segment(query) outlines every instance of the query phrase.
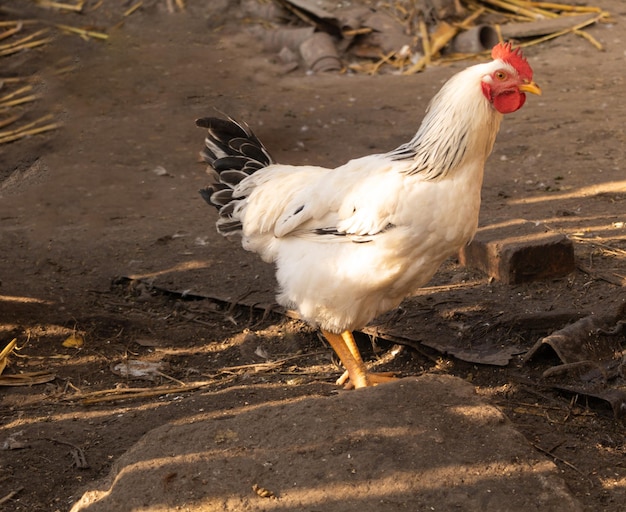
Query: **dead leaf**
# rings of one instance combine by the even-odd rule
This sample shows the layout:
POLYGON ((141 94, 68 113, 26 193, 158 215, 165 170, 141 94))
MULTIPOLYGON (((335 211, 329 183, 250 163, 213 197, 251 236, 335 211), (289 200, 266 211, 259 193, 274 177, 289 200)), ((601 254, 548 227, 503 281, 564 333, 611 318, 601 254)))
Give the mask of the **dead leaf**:
POLYGON ((13 351, 17 343, 17 339, 15 338, 6 345, 6 346, 0 353, 0 373, 1 375, 7 365, 9 356, 13 351))
POLYGON ((5 375, 0 377, 0 386, 28 386, 50 382, 56 378, 56 374, 45 371, 41 371, 39 372, 34 372, 10 375, 5 375))
POLYGON ((27 448, 30 446, 28 442, 19 441, 17 438, 23 435, 23 431, 21 431, 13 434, 4 440, 0 448, 2 450, 15 450, 27 448))
POLYGON ((62 344, 64 347, 69 348, 80 348, 82 347, 84 343, 84 339, 82 336, 73 334, 66 338, 62 344))
POLYGON ((115 374, 122 377, 136 379, 155 380, 158 376, 163 376, 162 371, 165 365, 161 362, 156 362, 136 360, 126 360, 128 361, 121 362, 111 367, 111 371, 115 374))

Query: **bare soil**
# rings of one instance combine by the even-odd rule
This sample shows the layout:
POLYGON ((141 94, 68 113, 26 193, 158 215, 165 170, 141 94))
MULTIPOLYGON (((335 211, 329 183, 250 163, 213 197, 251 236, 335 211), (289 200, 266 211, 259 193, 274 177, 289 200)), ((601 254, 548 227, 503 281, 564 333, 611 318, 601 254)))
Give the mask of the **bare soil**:
MULTIPOLYGON (((389 150, 413 135, 429 100, 445 80, 468 63, 436 67, 414 76, 287 73, 248 32, 231 5, 190 1, 186 11, 170 14, 155 8, 134 13, 105 43, 68 36, 22 56, 10 71, 28 73, 46 66, 37 90, 44 96, 36 108, 54 112, 65 126, 54 134, 36 136, 0 147, 0 347, 16 337, 20 350, 4 373, 47 371, 57 376, 45 384, 0 389, 0 498, 16 490, 2 510, 65 511, 110 470, 113 464, 149 431, 172 422, 191 423, 208 402, 216 413, 333 395, 340 370, 314 329, 278 314, 229 304, 240 302, 271 304, 274 286, 272 268, 214 233, 215 215, 196 193, 204 184, 204 167, 196 158, 205 134, 194 126, 194 119, 220 111, 249 122, 279 162, 334 166, 352 157, 389 150), (163 364, 153 380, 125 377, 114 365, 136 359, 163 364), (59 76, 49 71, 69 55, 76 70, 59 76), (85 339, 82 348, 64 347, 63 342, 71 335, 85 339), (134 387, 144 394, 124 400, 122 394, 134 387), (166 384, 179 391, 149 393, 166 384), (194 300, 198 294, 223 300, 194 300), (94 394, 116 388, 117 394, 94 394), (193 391, 183 385, 202 383, 193 391)), ((620 0, 595 1, 613 14, 613 22, 588 29, 606 47, 603 53, 573 34, 526 50, 544 95, 530 98, 522 110, 506 118, 487 167, 481 223, 486 226, 509 218, 539 222, 574 239, 578 269, 563 279, 512 286, 493 281, 450 260, 423 293, 405 302, 395 316, 405 335, 425 343, 399 347, 382 340, 359 339, 373 364, 403 376, 450 375, 469 381, 484 400, 500 409, 542 458, 554 461, 570 491, 586 510, 622 511, 626 500, 626 429, 607 404, 577 393, 554 390, 541 375, 552 363, 547 355, 522 364, 522 354, 541 337, 582 315, 614 313, 625 303, 626 227, 624 36, 625 5, 620 0), (521 349, 505 367, 462 361, 429 348, 433 340, 471 348, 485 341, 521 349)))

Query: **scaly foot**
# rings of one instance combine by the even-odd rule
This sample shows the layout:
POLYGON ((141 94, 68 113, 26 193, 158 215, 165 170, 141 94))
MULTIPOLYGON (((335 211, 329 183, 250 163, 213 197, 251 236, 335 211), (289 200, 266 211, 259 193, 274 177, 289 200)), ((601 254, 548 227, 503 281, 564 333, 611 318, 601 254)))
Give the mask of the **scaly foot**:
POLYGON ((356 389, 364 387, 374 386, 383 383, 393 381, 398 379, 393 372, 366 372, 364 382, 362 381, 355 385, 349 378, 348 371, 345 371, 342 375, 336 382, 337 385, 343 385, 345 389, 356 389))

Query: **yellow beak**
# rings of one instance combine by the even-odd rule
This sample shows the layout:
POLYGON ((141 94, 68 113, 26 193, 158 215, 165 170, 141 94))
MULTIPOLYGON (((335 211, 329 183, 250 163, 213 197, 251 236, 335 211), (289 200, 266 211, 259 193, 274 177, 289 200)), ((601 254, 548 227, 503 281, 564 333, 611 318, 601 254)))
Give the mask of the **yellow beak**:
POLYGON ((543 94, 539 86, 534 82, 527 82, 522 84, 518 87, 520 91, 534 94, 539 95, 543 94))

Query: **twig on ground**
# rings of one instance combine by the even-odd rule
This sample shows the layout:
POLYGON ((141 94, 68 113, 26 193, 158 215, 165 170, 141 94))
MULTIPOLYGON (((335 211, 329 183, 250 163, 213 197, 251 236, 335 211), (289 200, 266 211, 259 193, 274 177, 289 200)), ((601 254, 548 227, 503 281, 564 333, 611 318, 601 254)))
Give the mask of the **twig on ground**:
POLYGON ((54 443, 68 446, 72 448, 70 453, 74 459, 74 464, 77 468, 82 469, 87 469, 90 467, 87 461, 83 450, 79 447, 71 443, 64 441, 52 438, 45 438, 54 443))
POLYGON ((24 489, 24 487, 20 487, 10 492, 6 495, 4 497, 0 498, 0 505, 1 505, 7 502, 17 495, 20 492, 24 489))
POLYGON ((99 403, 140 398, 144 398, 191 391, 214 384, 221 382, 220 380, 213 380, 209 381, 204 381, 178 386, 159 386, 151 388, 122 388, 110 389, 69 396, 62 399, 65 401, 79 401, 84 405, 90 405, 99 403))
POLYGON ((317 351, 319 352, 314 352, 285 357, 277 360, 258 363, 254 363, 221 368, 220 367, 219 372, 234 372, 240 370, 252 369, 256 372, 266 371, 270 371, 281 366, 286 362, 302 358, 325 354, 327 351, 317 351))
POLYGON ((531 443, 532 446, 539 451, 566 465, 566 466, 575 471, 586 478, 588 476, 574 465, 566 460, 552 453, 548 450, 543 448, 537 444, 531 443))
POLYGON ((103 40, 107 40, 109 36, 105 33, 83 29, 82 28, 61 24, 57 24, 56 27, 64 31, 77 34, 83 37, 87 38, 91 38, 103 40))

